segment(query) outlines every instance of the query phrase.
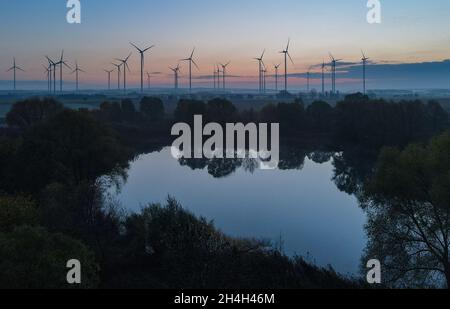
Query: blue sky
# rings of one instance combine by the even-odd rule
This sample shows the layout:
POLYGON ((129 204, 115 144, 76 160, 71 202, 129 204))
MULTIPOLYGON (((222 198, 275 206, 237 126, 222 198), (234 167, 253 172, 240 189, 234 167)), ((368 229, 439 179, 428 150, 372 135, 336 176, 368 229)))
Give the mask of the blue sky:
MULTIPOLYGON (((371 25, 366 22, 366 0, 348 0, 344 1, 324 0, 307 1, 301 0, 233 0, 229 1, 209 0, 132 0, 82 0, 82 25, 70 25, 65 22, 66 0, 0 0, 1 8, 0 12, 2 47, 0 58, 0 80, 12 79, 10 74, 5 72, 11 65, 13 55, 26 72, 21 75, 21 79, 34 80, 43 78, 44 54, 56 58, 61 49, 65 49, 68 60, 72 62, 77 60, 88 73, 82 77, 84 83, 99 83, 104 79, 103 68, 109 67, 113 58, 126 56, 132 49, 127 42, 132 41, 139 45, 155 44, 156 48, 147 57, 146 70, 163 73, 155 77, 155 83, 166 84, 172 82, 167 66, 176 64, 178 60, 187 56, 194 45, 197 49, 196 57, 201 70, 194 73, 200 77, 210 74, 214 63, 232 61, 228 74, 240 77, 229 80, 236 85, 251 85, 257 73, 257 66, 251 59, 267 49, 266 64, 279 63, 281 59, 278 53, 290 36, 292 43, 291 52, 295 65, 290 67, 291 74, 302 73, 311 65, 321 62, 330 51, 338 57, 350 62, 359 61, 361 48, 377 63, 406 63, 437 62, 450 58, 450 0, 382 0, 382 25, 371 25)), ((136 54, 131 59, 130 83, 138 83, 138 58, 136 54)), ((441 81, 449 65, 436 74, 436 82, 450 85, 450 71, 448 80, 441 81)), ((372 79, 372 87, 382 86, 382 82, 372 79)), ((304 80, 299 78, 293 82, 301 86, 304 80)), ((199 78, 198 85, 209 82, 199 78)), ((411 70, 421 70, 421 67, 411 66, 411 70)), ((389 72, 385 70, 386 78, 389 72)))

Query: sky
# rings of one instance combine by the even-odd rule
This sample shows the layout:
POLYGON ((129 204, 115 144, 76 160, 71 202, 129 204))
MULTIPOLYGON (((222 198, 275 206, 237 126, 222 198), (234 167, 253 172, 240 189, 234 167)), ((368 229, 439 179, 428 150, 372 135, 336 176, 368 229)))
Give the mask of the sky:
MULTIPOLYGON (((104 87, 107 78, 102 69, 109 69, 114 58, 122 58, 133 52, 130 63, 129 83, 131 87, 138 85, 140 78, 139 56, 128 42, 133 42, 139 46, 157 45, 146 56, 146 71, 153 73, 152 84, 160 86, 171 86, 173 78, 168 66, 176 66, 179 60, 188 56, 195 45, 196 49, 195 59, 201 69, 193 71, 195 86, 210 86, 214 64, 232 61, 227 71, 229 87, 257 87, 258 63, 252 59, 266 50, 265 62, 269 68, 269 75, 273 73, 273 65, 283 61, 279 51, 285 48, 288 38, 292 41, 290 49, 294 64, 289 64, 290 87, 302 89, 306 85, 305 72, 311 66, 328 60, 328 52, 345 61, 339 69, 338 84, 343 89, 357 88, 361 83, 361 48, 372 59, 368 67, 368 88, 448 88, 450 82, 450 40, 450 0, 381 0, 382 24, 369 24, 366 19, 368 0, 348 0, 344 1, 326 0, 233 0, 229 1, 217 0, 81 0, 82 24, 76 25, 66 23, 66 0, 0 0, 0 36, 1 40, 0 69, 0 89, 7 87, 12 75, 7 69, 12 66, 13 56, 26 72, 18 72, 18 81, 37 81, 45 79, 45 55, 56 59, 64 48, 67 61, 72 64, 77 61, 86 72, 80 75, 80 83, 85 87, 104 87)), ((187 86, 187 64, 181 63, 181 86, 187 86)), ((74 76, 67 70, 64 79, 72 88, 74 76)), ((319 87, 320 77, 313 74, 312 87, 319 87)))

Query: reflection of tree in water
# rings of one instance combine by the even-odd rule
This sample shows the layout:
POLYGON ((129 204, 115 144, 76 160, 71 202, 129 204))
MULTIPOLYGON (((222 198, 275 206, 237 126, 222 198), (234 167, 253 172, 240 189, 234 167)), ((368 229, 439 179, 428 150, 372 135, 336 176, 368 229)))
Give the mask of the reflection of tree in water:
POLYGON ((359 196, 363 190, 364 183, 372 171, 376 158, 376 154, 363 152, 360 150, 352 149, 354 150, 348 150, 338 153, 333 156, 334 174, 333 180, 339 190, 349 194, 359 196))
MULTIPOLYGON (((183 158, 178 160, 181 166, 187 166, 194 170, 202 170, 207 169, 209 174, 216 178, 226 177, 236 172, 238 168, 243 168, 245 172, 254 173, 259 167, 260 161, 256 159, 252 159, 248 158, 244 159, 204 159, 206 158, 198 159, 189 159, 183 158)), ((300 170, 304 167, 305 159, 307 151, 306 150, 293 147, 283 147, 280 154, 279 169, 282 170, 294 170, 292 169, 300 170)), ((315 158, 321 158, 330 157, 330 153, 322 156, 319 152, 316 152, 315 158)))
POLYGON ((315 163, 319 164, 323 164, 329 162, 334 154, 334 152, 317 151, 313 151, 315 152, 312 152, 307 155, 308 159, 309 159, 315 163))
POLYGON ((281 147, 280 154, 280 160, 278 166, 280 170, 302 170, 305 163, 305 159, 307 151, 305 149, 296 147, 281 147))
POLYGON ((209 174, 216 178, 221 178, 226 177, 232 174, 241 166, 242 162, 242 160, 234 159, 214 159, 210 160, 207 168, 209 174))

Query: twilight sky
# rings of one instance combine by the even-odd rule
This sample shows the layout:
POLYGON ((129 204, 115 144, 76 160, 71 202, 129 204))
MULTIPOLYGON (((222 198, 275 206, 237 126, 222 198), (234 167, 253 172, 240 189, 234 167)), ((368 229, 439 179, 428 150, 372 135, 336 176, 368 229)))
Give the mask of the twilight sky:
MULTIPOLYGON (((369 88, 414 88, 425 87, 450 88, 450 63, 444 60, 450 59, 450 0, 381 0, 383 19, 381 25, 369 25, 366 20, 366 0, 348 0, 344 1, 326 0, 233 0, 229 1, 217 0, 82 0, 82 25, 68 25, 65 18, 67 12, 65 0, 0 0, 0 33, 1 43, 0 66, 0 80, 11 80, 12 74, 4 72, 12 65, 13 56, 17 57, 17 63, 27 72, 18 74, 18 79, 32 81, 44 79, 45 54, 55 59, 63 48, 70 64, 77 59, 80 65, 87 73, 79 77, 84 87, 104 86, 106 76, 102 69, 111 67, 110 62, 116 57, 124 57, 132 50, 133 55, 130 61, 131 72, 129 76, 131 86, 136 86, 139 80, 139 58, 130 45, 130 41, 142 46, 155 44, 156 48, 146 56, 146 71, 161 73, 154 76, 154 83, 163 86, 171 85, 172 79, 168 66, 176 66, 179 59, 187 57, 194 46, 198 49, 195 56, 201 71, 194 71, 196 86, 207 86, 211 84, 207 77, 212 74, 213 65, 218 62, 232 62, 228 70, 230 87, 255 87, 258 69, 257 62, 251 60, 266 50, 266 63, 273 72, 272 63, 280 63, 282 58, 278 53, 286 44, 288 37, 292 39, 291 52, 295 65, 289 65, 291 88, 303 89, 305 84, 304 73, 309 67, 328 59, 328 51, 348 62, 349 66, 340 68, 340 85, 346 89, 358 89, 361 69, 358 62, 361 57, 360 50, 364 49, 374 63, 368 67, 369 88)), ((181 85, 186 85, 187 65, 182 63, 181 85)), ((75 77, 66 73, 65 80, 70 83, 75 77)), ((320 79, 314 79, 313 86, 318 87, 320 79)), ((6 82, 1 82, 2 90, 6 82)))

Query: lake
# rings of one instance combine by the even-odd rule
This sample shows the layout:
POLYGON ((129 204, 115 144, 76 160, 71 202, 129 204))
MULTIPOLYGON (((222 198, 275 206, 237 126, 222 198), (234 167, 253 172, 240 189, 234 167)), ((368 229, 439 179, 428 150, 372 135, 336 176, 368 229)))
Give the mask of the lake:
POLYGON ((175 198, 187 209, 197 215, 214 221, 217 228, 230 236, 269 239, 278 244, 281 238, 285 253, 291 256, 300 254, 309 261, 321 266, 331 265, 334 269, 343 274, 355 275, 359 273, 360 261, 366 242, 364 228, 366 217, 358 202, 356 197, 339 191, 332 179, 334 174, 333 157, 328 157, 316 164, 308 155, 301 164, 297 164, 296 168, 287 170, 252 170, 244 166, 238 166, 221 178, 214 177, 211 172, 214 168, 207 168, 201 165, 194 169, 175 160, 167 147, 160 151, 142 155, 129 166, 128 178, 117 195, 117 199, 130 211, 137 212, 148 203, 163 203, 169 195, 175 198))

